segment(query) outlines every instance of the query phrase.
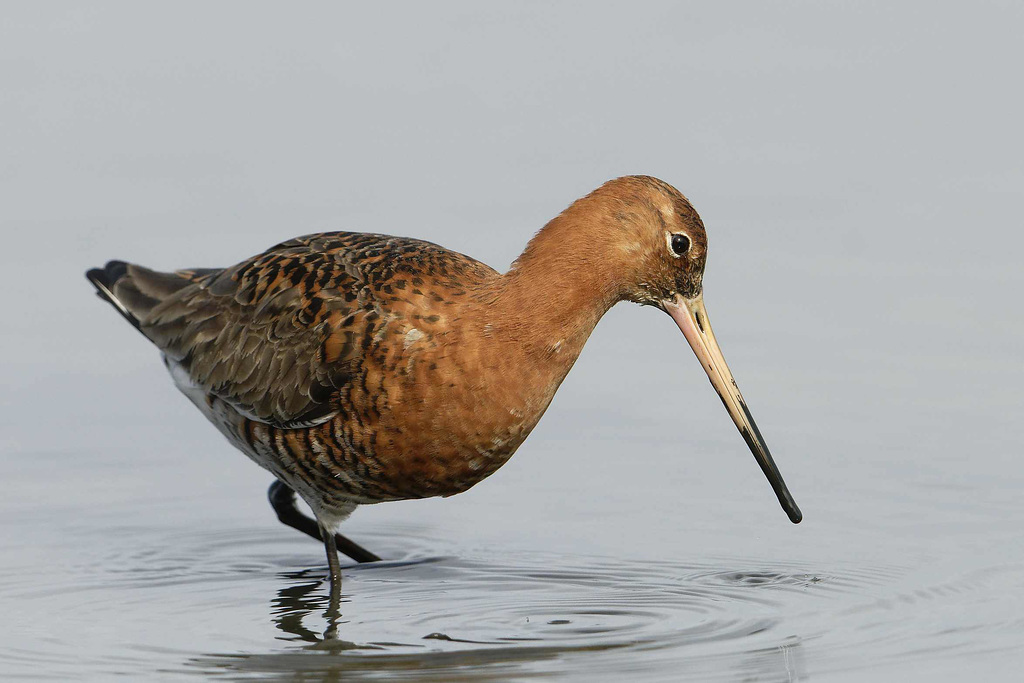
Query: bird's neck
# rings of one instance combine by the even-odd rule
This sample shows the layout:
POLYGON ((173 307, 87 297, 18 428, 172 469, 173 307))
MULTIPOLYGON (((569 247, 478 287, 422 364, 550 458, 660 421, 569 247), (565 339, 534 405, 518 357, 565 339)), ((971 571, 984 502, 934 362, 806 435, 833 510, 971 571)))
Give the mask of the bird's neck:
POLYGON ((552 221, 532 239, 523 253, 506 273, 496 279, 491 287, 487 318, 487 332, 512 356, 532 366, 539 375, 534 381, 557 387, 578 357, 591 333, 603 315, 622 298, 615 280, 615 265, 600 257, 599 245, 580 237, 588 232, 580 230, 573 215, 567 212, 552 221))

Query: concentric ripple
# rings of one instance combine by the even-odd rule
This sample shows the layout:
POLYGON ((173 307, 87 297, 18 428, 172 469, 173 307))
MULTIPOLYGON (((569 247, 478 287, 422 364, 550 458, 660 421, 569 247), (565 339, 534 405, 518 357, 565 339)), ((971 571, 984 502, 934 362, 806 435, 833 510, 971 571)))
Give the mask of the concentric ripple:
POLYGON ((298 668, 308 672, 344 672, 346 677, 421 676, 443 680, 476 680, 524 678, 566 670, 612 675, 646 668, 677 680, 692 673, 700 679, 721 668, 721 657, 730 659, 729 670, 744 670, 772 678, 794 668, 803 638, 783 625, 795 612, 816 610, 842 602, 844 595, 894 576, 892 571, 873 569, 862 574, 832 575, 801 565, 762 566, 731 560, 693 564, 519 553, 513 557, 466 558, 417 556, 406 562, 388 562, 349 567, 345 571, 343 618, 339 626, 340 643, 323 643, 319 636, 326 592, 323 569, 280 574, 285 584, 274 603, 274 619, 282 639, 307 643, 303 649, 256 655, 214 655, 194 659, 190 664, 202 670, 240 676, 298 668), (677 671, 680 657, 690 664, 687 672, 677 671))
MULTIPOLYGON (((298 680, 516 680, 570 672, 598 680, 618 680, 643 673, 644 680, 797 680, 809 673, 858 670, 872 664, 1006 651, 1019 646, 1024 627, 1017 604, 1005 597, 1022 593, 1024 567, 1009 564, 950 575, 898 567, 825 567, 734 558, 711 558, 695 564, 548 553, 432 553, 442 542, 423 538, 422 532, 377 537, 385 547, 411 549, 401 560, 345 567, 339 640, 324 641, 327 577, 318 545, 292 535, 235 530, 160 534, 158 542, 122 543, 108 548, 92 544, 70 553, 58 571, 23 582, 6 581, 3 600, 27 613, 60 615, 61 630, 36 630, 31 618, 18 621, 21 630, 0 651, 0 669, 16 678, 43 671, 56 680, 87 670, 98 676, 159 670, 168 676, 281 677, 298 680), (983 612, 971 613, 971 606, 993 602, 983 612)), ((16 566, 9 575, 27 575, 16 566)))

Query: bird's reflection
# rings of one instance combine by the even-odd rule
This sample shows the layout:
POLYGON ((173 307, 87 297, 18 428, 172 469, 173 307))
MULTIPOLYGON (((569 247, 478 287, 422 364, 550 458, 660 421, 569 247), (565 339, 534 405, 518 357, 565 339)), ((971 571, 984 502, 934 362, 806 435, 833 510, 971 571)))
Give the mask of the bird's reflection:
MULTIPOLYGON (((283 633, 280 640, 308 643, 310 650, 333 652, 361 649, 380 650, 380 646, 362 645, 339 639, 340 616, 329 603, 327 579, 322 570, 305 569, 280 573, 281 587, 271 602, 271 615, 275 627, 283 633), (327 627, 322 634, 305 624, 310 620, 326 619, 327 627)), ((726 665, 741 680, 790 683, 807 679, 802 638, 790 635, 774 646, 735 652, 726 665)), ((601 651, 625 649, 622 643, 608 644, 591 643, 566 647, 552 643, 528 646, 504 647, 460 653, 451 663, 464 659, 463 665, 483 665, 524 660, 537 661, 559 656, 571 651, 588 651, 595 654, 601 651)), ((686 679, 699 679, 706 666, 719 673, 724 662, 717 657, 707 659, 697 656, 688 662, 686 679)), ((417 661, 431 657, 429 651, 411 655, 417 661)), ((394 666, 396 662, 385 656, 378 662, 394 666)), ((492 680, 482 670, 480 680, 492 680)), ((358 668, 362 664, 346 660, 351 665, 358 668)))
MULTIPOLYGON (((271 604, 271 614, 275 627, 286 634, 282 640, 324 644, 332 649, 345 649, 346 643, 338 639, 338 625, 345 623, 342 619, 341 606, 348 601, 339 596, 339 602, 332 603, 329 593, 329 576, 324 574, 323 568, 308 568, 303 570, 280 572, 278 576, 282 584, 271 604), (322 617, 328 624, 322 635, 305 625, 311 615, 314 619, 322 617)), ((375 567, 392 569, 433 564, 446 558, 440 556, 426 556, 373 563, 375 567)))
POLYGON ((276 628, 285 633, 282 640, 316 643, 330 642, 344 648, 344 643, 338 640, 337 631, 340 615, 337 610, 332 610, 329 604, 329 598, 320 591, 326 579, 318 569, 306 569, 299 571, 282 572, 279 576, 282 580, 283 586, 272 601, 271 615, 276 628), (305 625, 304 622, 309 615, 323 613, 328 625, 322 635, 305 625))

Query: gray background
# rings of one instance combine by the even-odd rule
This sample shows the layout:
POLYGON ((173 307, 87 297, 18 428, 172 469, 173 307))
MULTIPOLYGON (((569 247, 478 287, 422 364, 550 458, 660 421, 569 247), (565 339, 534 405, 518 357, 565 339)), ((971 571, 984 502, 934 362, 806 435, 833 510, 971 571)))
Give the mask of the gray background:
MULTIPOLYGON (((337 228, 428 238, 504 270, 534 231, 576 198, 610 178, 631 173, 653 174, 680 188, 701 212, 711 238, 705 297, 725 352, 807 521, 790 527, 679 333, 664 315, 623 304, 605 318, 538 429, 506 468, 463 496, 361 509, 348 527, 357 538, 399 556, 406 540, 386 536, 401 528, 441 555, 533 552, 687 562, 714 556, 800 563, 825 576, 886 566, 903 582, 865 591, 875 603, 922 592, 933 597, 883 621, 836 616, 817 626, 828 647, 806 646, 801 671, 841 679, 872 665, 894 677, 1006 673, 1021 663, 1022 624, 1003 610, 1020 608, 1024 561, 1020 545, 1022 346, 1021 291, 1024 16, 1021 3, 395 3, 6 3, 0 7, 0 214, 4 291, 0 458, 8 485, 0 506, 0 587, 21 623, 0 669, 54 671, 72 639, 39 640, 63 622, 98 659, 85 675, 119 670, 104 657, 128 631, 146 646, 223 652, 267 646, 260 632, 239 643, 190 643, 159 603, 131 608, 104 570, 170 534, 219 529, 281 539, 298 568, 321 564, 317 548, 277 528, 261 496, 269 477, 230 449, 174 390, 153 350, 91 295, 82 271, 116 257, 158 268, 228 265, 293 235, 337 228), (95 629, 95 611, 39 602, 39 596, 78 590, 84 572, 91 575, 110 610, 106 629, 95 629), (82 560, 64 546, 76 534, 91 537, 94 555, 82 560), (842 624, 883 643, 866 659, 842 624)), ((268 589, 241 585, 239 601, 260 621, 268 589)), ((683 648, 662 670, 697 661, 683 648)))

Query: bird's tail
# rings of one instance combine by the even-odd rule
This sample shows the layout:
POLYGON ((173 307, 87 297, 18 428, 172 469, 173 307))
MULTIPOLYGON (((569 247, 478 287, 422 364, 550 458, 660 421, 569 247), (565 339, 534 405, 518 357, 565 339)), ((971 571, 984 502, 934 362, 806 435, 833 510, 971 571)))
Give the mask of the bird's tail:
POLYGON ((141 331, 140 319, 124 304, 114 292, 114 288, 119 281, 127 275, 129 264, 123 261, 111 260, 102 268, 93 268, 86 272, 87 279, 93 284, 97 291, 97 295, 112 305, 128 322, 141 331))
POLYGON ((98 296, 111 304, 127 321, 144 334, 143 322, 150 311, 166 298, 196 281, 198 274, 205 274, 207 271, 158 272, 136 265, 117 260, 111 260, 102 268, 94 268, 87 271, 86 276, 96 289, 98 296))

